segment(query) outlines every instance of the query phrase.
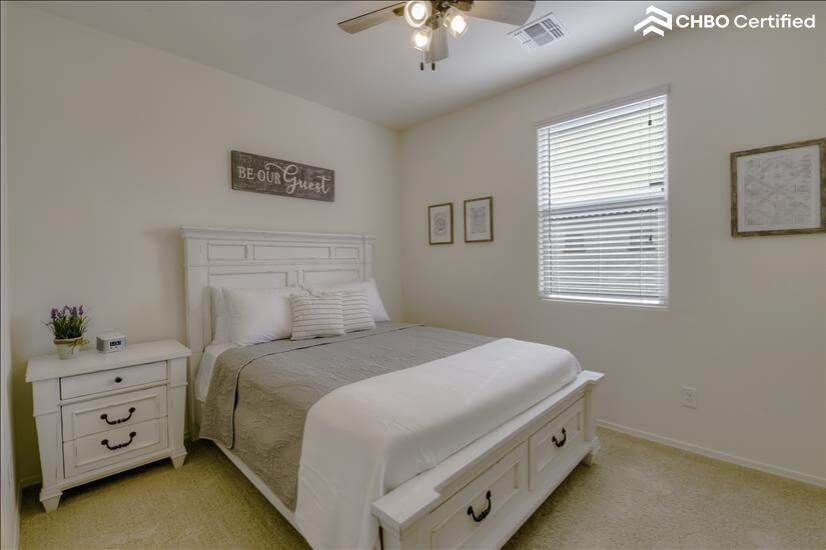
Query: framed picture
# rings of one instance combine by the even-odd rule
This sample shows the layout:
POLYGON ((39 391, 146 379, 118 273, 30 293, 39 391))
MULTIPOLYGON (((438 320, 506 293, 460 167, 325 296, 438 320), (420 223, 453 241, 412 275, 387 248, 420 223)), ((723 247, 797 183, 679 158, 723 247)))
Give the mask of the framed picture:
POLYGON ((731 233, 733 237, 800 234, 826 232, 826 138, 731 153, 731 233))
POLYGON ((443 204, 432 205, 428 207, 428 218, 429 244, 433 245, 442 244, 453 244, 453 203, 445 203, 443 204))
POLYGON ((493 241, 493 198, 490 196, 474 199, 469 199, 464 201, 464 239, 466 243, 477 242, 488 242, 493 241))

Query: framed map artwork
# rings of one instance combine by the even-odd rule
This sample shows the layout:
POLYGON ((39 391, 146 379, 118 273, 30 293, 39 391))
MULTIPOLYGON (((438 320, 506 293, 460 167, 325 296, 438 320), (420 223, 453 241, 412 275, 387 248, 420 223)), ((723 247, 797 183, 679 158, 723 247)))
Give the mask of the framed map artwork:
POLYGON ((826 232, 826 138, 731 153, 731 232, 733 237, 750 236, 799 234, 826 232))

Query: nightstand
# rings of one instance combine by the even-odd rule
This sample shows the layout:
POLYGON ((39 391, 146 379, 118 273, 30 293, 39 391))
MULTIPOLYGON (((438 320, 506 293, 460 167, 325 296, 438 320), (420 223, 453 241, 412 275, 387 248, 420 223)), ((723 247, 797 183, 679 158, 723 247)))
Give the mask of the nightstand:
POLYGON ((63 490, 153 461, 170 457, 176 469, 183 464, 186 453, 184 445, 184 420, 186 404, 187 359, 192 352, 174 339, 130 345, 123 351, 104 354, 88 349, 71 360, 59 360, 56 355, 33 358, 28 363, 26 381, 33 384, 33 411, 36 423, 43 483, 39 498, 47 512, 57 509, 63 490))

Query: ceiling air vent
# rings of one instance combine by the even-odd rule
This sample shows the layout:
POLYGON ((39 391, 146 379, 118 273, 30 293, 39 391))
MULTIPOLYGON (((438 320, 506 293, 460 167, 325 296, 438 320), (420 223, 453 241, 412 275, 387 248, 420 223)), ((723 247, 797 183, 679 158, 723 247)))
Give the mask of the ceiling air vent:
POLYGON ((566 37, 567 33, 557 17, 551 13, 541 17, 508 34, 514 36, 519 42, 521 46, 527 49, 532 49, 558 41, 566 37))

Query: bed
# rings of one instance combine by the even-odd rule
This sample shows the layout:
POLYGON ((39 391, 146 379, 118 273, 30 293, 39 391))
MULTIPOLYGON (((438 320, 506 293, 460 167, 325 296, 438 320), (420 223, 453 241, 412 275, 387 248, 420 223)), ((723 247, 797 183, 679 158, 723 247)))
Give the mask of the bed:
POLYGON ((213 333, 210 288, 279 288, 370 280, 376 240, 370 236, 184 227, 188 343, 193 353, 189 366, 191 439, 203 434, 214 443, 314 547, 451 548, 500 547, 580 461, 591 464, 598 450, 592 394, 602 375, 582 369, 570 353, 553 347, 389 321, 376 323, 375 329, 334 337, 300 341, 281 340, 242 348, 211 344, 213 333))

